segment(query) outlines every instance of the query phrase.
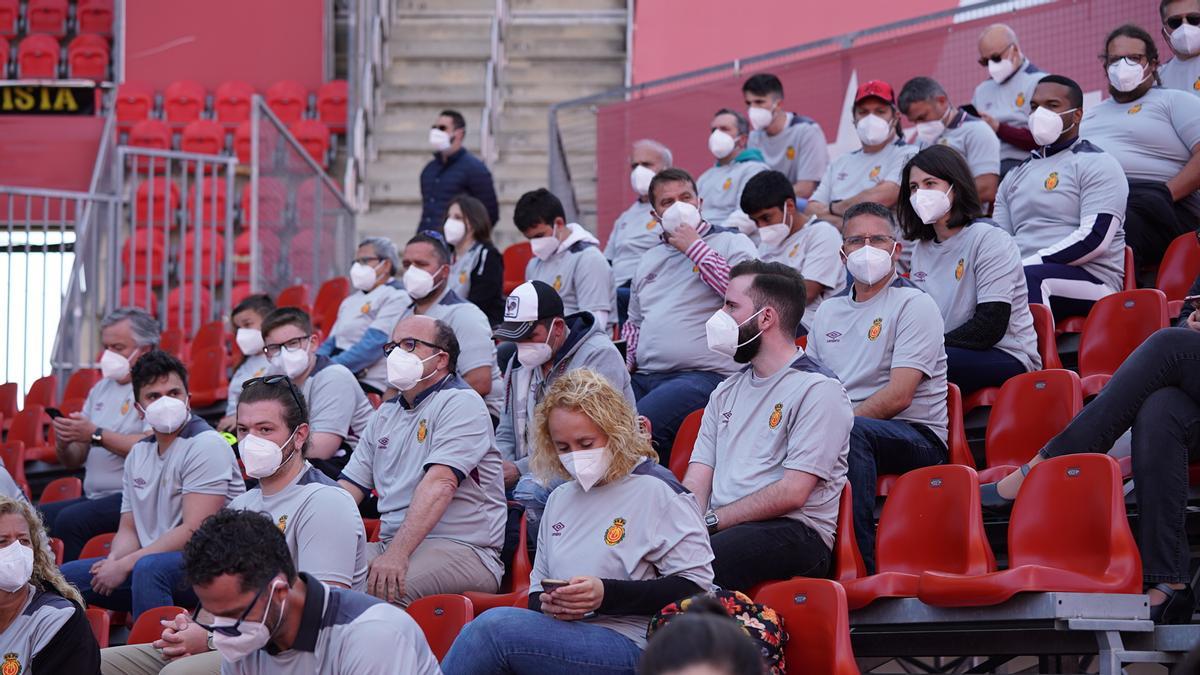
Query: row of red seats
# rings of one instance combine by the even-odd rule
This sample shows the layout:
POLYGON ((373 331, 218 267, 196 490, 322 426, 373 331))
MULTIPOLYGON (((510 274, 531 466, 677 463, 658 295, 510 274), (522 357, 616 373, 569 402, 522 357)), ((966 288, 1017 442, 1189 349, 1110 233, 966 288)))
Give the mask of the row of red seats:
MULTIPOLYGON (((167 225, 172 228, 176 225, 178 212, 182 203, 180 185, 169 178, 159 176, 142 179, 135 191, 134 227, 167 225)), ((288 184, 277 177, 265 176, 259 178, 259 224, 273 229, 283 224, 288 195, 288 184)), ((205 177, 200 181, 201 203, 199 224, 223 223, 228 198, 226 180, 221 177, 205 177)), ((320 179, 314 176, 300 182, 295 190, 296 223, 313 223, 320 179)), ((240 192, 241 223, 248 225, 251 206, 251 192, 249 186, 244 186, 240 192)), ((189 187, 187 198, 188 220, 195 222, 196 200, 194 183, 189 187)))
POLYGON ((60 39, 70 32, 111 36, 114 16, 114 0, 78 0, 72 4, 65 0, 27 0, 23 12, 20 0, 0 0, 0 37, 11 37, 23 34, 46 34, 60 39))
MULTIPOLYGON (((251 160, 251 121, 240 122, 232 134, 232 146, 230 143, 228 129, 220 123, 205 119, 199 119, 186 123, 179 135, 178 149, 184 152, 208 155, 227 154, 231 147, 241 163, 248 164, 251 160)), ((308 153, 323 169, 328 167, 332 138, 330 127, 324 121, 312 119, 301 119, 288 124, 288 130, 308 153)), ((130 146, 159 150, 172 150, 175 145, 175 134, 170 125, 158 119, 143 119, 133 124, 129 131, 128 142, 130 146)), ((162 164, 156 168, 161 172, 166 166, 162 164)), ((146 169, 152 168, 147 161, 146 169)))
MULTIPOLYGON (((163 92, 160 117, 172 125, 181 125, 204 118, 211 119, 230 128, 249 120, 251 99, 256 91, 247 82, 227 81, 216 88, 210 106, 207 92, 200 83, 183 80, 169 84, 163 92)), ((348 84, 343 79, 324 83, 318 88, 310 103, 310 93, 296 81, 281 81, 269 86, 264 95, 267 105, 284 124, 291 125, 307 117, 318 119, 336 133, 345 133, 347 120, 348 84)), ((121 84, 116 93, 115 107, 118 123, 122 131, 131 130, 136 122, 157 117, 155 93, 151 86, 139 83, 126 82, 121 84)))
MULTIPOLYGON (((60 77, 101 81, 110 81, 110 46, 107 38, 93 34, 79 34, 63 47, 54 36, 40 34, 26 36, 18 43, 12 61, 12 76, 18 79, 56 79, 60 77)), ((0 36, 0 79, 8 78, 11 47, 8 39, 0 36)))

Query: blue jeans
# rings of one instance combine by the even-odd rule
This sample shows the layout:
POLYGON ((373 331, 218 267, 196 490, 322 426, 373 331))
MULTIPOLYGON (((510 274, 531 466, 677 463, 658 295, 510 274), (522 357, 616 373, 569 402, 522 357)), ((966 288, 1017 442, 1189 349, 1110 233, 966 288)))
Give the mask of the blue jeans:
POLYGON ((618 322, 623 325, 627 320, 628 305, 629 305, 631 293, 631 283, 627 281, 624 285, 617 287, 616 292, 618 311, 618 322))
POLYGON ((118 531, 120 518, 121 492, 116 494, 94 499, 82 498, 60 501, 38 506, 38 510, 42 513, 49 536, 61 539, 64 545, 64 562, 76 560, 87 541, 96 535, 118 531))
POLYGON ((67 581, 80 590, 86 603, 117 611, 132 611, 134 620, 143 612, 156 607, 174 605, 189 606, 197 603, 190 589, 182 588, 183 576, 182 553, 177 551, 146 555, 137 561, 129 577, 108 596, 100 595, 91 590, 91 566, 104 558, 94 558, 69 562, 62 566, 62 572, 67 581))
POLYGON ((445 675, 509 674, 514 675, 606 675, 623 674, 634 675, 642 650, 637 644, 613 630, 581 621, 561 621, 532 610, 510 607, 490 609, 467 624, 442 662, 441 667, 445 675))
POLYGON ((703 371, 684 371, 671 373, 633 373, 631 383, 637 402, 637 412, 648 418, 652 425, 652 441, 664 467, 668 464, 673 442, 677 431, 685 417, 692 412, 705 406, 713 390, 726 377, 719 373, 703 371))
POLYGON ((977 350, 947 346, 947 379, 959 386, 964 397, 980 389, 1000 386, 1008 379, 1027 371, 1021 362, 1011 355, 995 347, 985 350, 977 350))
POLYGON ((874 512, 877 476, 881 474, 902 474, 911 470, 944 463, 947 459, 947 447, 936 435, 926 428, 899 420, 881 420, 856 416, 850 435, 847 477, 852 489, 855 535, 869 575, 875 572, 875 543, 874 512))

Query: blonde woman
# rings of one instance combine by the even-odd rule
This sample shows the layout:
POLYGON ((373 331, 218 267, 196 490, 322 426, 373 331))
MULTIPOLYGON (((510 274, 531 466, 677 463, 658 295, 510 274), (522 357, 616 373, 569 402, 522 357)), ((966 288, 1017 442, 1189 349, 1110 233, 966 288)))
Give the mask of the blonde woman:
POLYGON ((538 553, 531 578, 529 609, 499 608, 488 611, 467 625, 442 663, 443 672, 452 675, 494 672, 551 674, 634 673, 645 642, 647 622, 659 608, 711 586, 713 556, 707 532, 693 496, 659 462, 646 437, 638 431, 635 411, 606 378, 586 368, 568 371, 551 386, 535 415, 531 467, 543 482, 558 477, 569 480, 551 493, 541 522, 538 553))
POLYGON ((3 655, 0 671, 36 675, 63 673, 95 674, 100 672, 99 648, 86 618, 80 593, 63 578, 49 552, 46 533, 40 517, 25 501, 0 496, 0 651, 3 655))

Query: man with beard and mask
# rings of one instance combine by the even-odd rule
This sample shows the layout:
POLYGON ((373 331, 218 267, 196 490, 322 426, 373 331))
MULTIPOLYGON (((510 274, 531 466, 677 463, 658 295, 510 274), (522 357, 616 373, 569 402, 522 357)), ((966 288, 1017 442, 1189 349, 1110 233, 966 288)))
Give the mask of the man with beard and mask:
POLYGON ((697 190, 707 218, 713 223, 738 230, 749 236, 757 231, 752 222, 740 208, 741 195, 746 184, 752 177, 768 169, 760 149, 746 147, 750 124, 740 113, 724 108, 716 112, 711 124, 707 147, 716 160, 715 165, 704 171, 697 179, 697 190))
POLYGON ((485 163, 465 148, 466 122, 462 114, 454 110, 442 110, 429 132, 428 140, 434 156, 423 169, 420 175, 422 211, 418 232, 438 231, 443 224, 448 205, 452 198, 463 193, 470 195, 481 201, 486 208, 492 223, 499 222, 499 211, 493 178, 485 163))
POLYGON ((899 95, 899 109, 916 128, 914 142, 919 150, 934 145, 947 145, 959 153, 965 160, 973 177, 980 201, 986 204, 994 201, 1000 173, 1000 140, 985 122, 965 110, 953 107, 941 84, 928 77, 915 77, 905 83, 899 95))
POLYGON ((874 571, 874 513, 877 475, 897 474, 947 461, 947 360, 943 338, 944 328, 939 308, 931 297, 918 289, 897 284, 896 265, 901 244, 895 238, 892 212, 884 205, 867 202, 853 206, 844 215, 842 256, 854 281, 849 293, 826 301, 817 312, 808 344, 809 355, 832 370, 840 378, 854 408, 854 423, 850 434, 847 476, 852 488, 855 534, 869 573, 874 571))
POLYGON ((426 595, 475 591, 495 594, 499 588, 504 569, 500 559, 507 515, 500 453, 496 449, 491 421, 482 398, 456 375, 459 344, 449 324, 427 316, 411 316, 400 320, 386 348, 390 384, 401 394, 385 402, 372 417, 355 452, 338 481, 359 502, 374 490, 378 495, 378 508, 381 515, 380 541, 368 544, 369 571, 367 592, 403 607, 426 595))
POLYGON ((485 314, 475 305, 466 301, 447 287, 451 261, 449 249, 437 233, 416 234, 405 246, 402 262, 404 285, 413 302, 400 316, 426 315, 445 322, 452 328, 460 347, 456 374, 485 399, 492 417, 499 417, 503 402, 502 377, 497 361, 496 347, 491 338, 491 328, 485 314))
POLYGON ((530 242, 534 254, 527 265, 525 272, 525 281, 539 280, 552 286, 561 295, 566 313, 590 312, 601 326, 610 326, 610 319, 616 320, 616 296, 613 270, 600 250, 598 240, 578 223, 566 223, 564 210, 559 199, 544 187, 523 194, 514 208, 514 223, 518 229, 530 242))
POLYGON ((846 274, 839 256, 841 237, 836 228, 827 222, 797 214, 795 194, 789 181, 780 172, 768 171, 754 176, 747 185, 741 200, 742 210, 750 216, 757 225, 761 241, 758 251, 758 259, 770 262, 780 262, 798 271, 803 276, 807 306, 801 326, 806 330, 809 326, 807 318, 824 299, 838 293, 846 284, 846 274))
POLYGON ((722 304, 731 265, 753 258, 756 253, 749 239, 736 231, 711 225, 702 218, 694 179, 683 169, 668 169, 655 176, 649 188, 650 201, 661 226, 661 242, 644 255, 633 281, 629 317, 622 330, 638 410, 651 424, 654 445, 664 465, 668 464, 673 440, 680 424, 688 414, 703 407, 713 389, 738 367, 729 356, 709 351, 703 339, 705 322, 722 304))
POLYGON ((1200 0, 1162 0, 1160 4, 1160 14, 1162 21, 1162 33, 1174 55, 1173 59, 1159 66, 1158 73, 1164 87, 1184 91, 1200 97, 1200 58, 1196 58, 1200 53, 1200 0))
POLYGON ((352 454, 373 411, 371 404, 351 372, 316 350, 316 339, 310 317, 302 310, 295 308, 280 308, 268 315, 262 325, 264 352, 274 374, 286 375, 309 403, 313 412, 308 424, 309 442, 305 457, 328 477, 336 479, 352 454))
POLYGON ((212 642, 221 656, 221 672, 227 675, 265 675, 275 673, 320 673, 324 675, 357 675, 363 673, 398 675, 436 675, 440 670, 419 626, 407 613, 380 600, 355 591, 326 585, 317 576, 298 570, 283 532, 265 515, 250 511, 225 509, 204 521, 188 542, 183 555, 186 576, 205 612, 218 618, 205 628, 212 633, 212 642))
POLYGON ((825 578, 829 571, 839 500, 845 480, 849 435, 853 419, 850 403, 838 379, 795 344, 795 334, 804 312, 804 282, 799 273, 785 264, 752 260, 739 263, 732 268, 723 306, 712 315, 706 326, 708 348, 747 366, 717 386, 708 401, 683 483, 693 494, 705 515, 714 554, 714 584, 727 589, 748 592, 757 584, 799 576, 825 578))
MULTIPOLYGON (((631 170, 630 181, 637 198, 615 221, 603 251, 604 255, 611 263, 615 283, 619 289, 625 288, 624 306, 628 304, 628 287, 644 252, 658 243, 657 222, 647 195, 650 182, 655 174, 672 166, 673 156, 669 148, 653 139, 644 139, 633 142, 630 159, 631 170)), ((620 290, 618 290, 618 304, 622 303, 620 290)))
POLYGON ((150 608, 188 603, 186 591, 180 602, 175 601, 182 573, 180 551, 192 532, 206 518, 246 490, 233 450, 223 437, 189 409, 186 368, 177 358, 156 349, 143 355, 132 367, 132 384, 137 407, 154 433, 132 446, 125 461, 120 523, 107 557, 76 560, 63 565, 63 575, 80 591, 88 605, 132 613, 134 618, 150 608))
POLYGON ((785 174, 792 183, 798 197, 806 199, 812 195, 829 163, 828 147, 823 130, 813 119, 784 110, 784 93, 781 81, 774 74, 762 73, 751 77, 743 84, 742 91, 751 131, 748 137, 747 147, 761 150, 766 165, 785 174))
POLYGON ((1028 126, 1034 87, 1046 74, 1027 59, 1013 30, 1005 24, 994 24, 983 31, 978 41, 979 65, 987 70, 989 77, 976 87, 971 103, 980 117, 988 124, 1000 140, 1000 174, 1001 180, 1013 168, 1025 160, 1029 152, 1037 147, 1028 126))
POLYGON ((542 485, 534 477, 529 466, 536 409, 553 383, 566 373, 579 368, 588 368, 604 377, 635 407, 636 400, 622 356, 608 335, 587 312, 566 315, 561 299, 551 286, 539 281, 531 281, 518 286, 506 300, 505 320, 494 332, 495 339, 516 342, 517 351, 504 372, 504 407, 496 433, 496 444, 504 460, 505 487, 512 490, 513 498, 524 505, 531 539, 535 539, 540 515, 554 485, 542 485))
POLYGON ((1140 27, 1127 24, 1113 30, 1106 39, 1104 60, 1111 97, 1090 108, 1080 123, 1082 137, 1113 156, 1123 168, 1129 184, 1124 226, 1128 245, 1132 248, 1139 268, 1158 264, 1174 237, 1195 230, 1200 208, 1200 99, 1181 91, 1157 86, 1158 52, 1152 37, 1140 27))
POLYGON ((1123 289, 1125 237, 1122 226, 1128 192, 1127 178, 1115 158, 1079 136, 1079 121, 1083 115, 1083 92, 1076 82, 1059 75, 1044 76, 1033 92, 1030 128, 1039 148, 1001 182, 992 219, 1013 235, 1021 254, 1031 303, 1048 304, 1057 317, 1086 316, 1094 301, 1123 289))
POLYGON ((409 298, 400 283, 393 278, 400 273, 400 261, 394 242, 384 237, 365 238, 359 245, 349 274, 352 285, 357 291, 345 298, 340 305, 334 325, 329 330, 329 335, 316 353, 330 357, 333 362, 344 366, 357 376, 365 390, 382 395, 386 389, 386 366, 379 349, 387 341, 393 327, 409 303, 409 298))

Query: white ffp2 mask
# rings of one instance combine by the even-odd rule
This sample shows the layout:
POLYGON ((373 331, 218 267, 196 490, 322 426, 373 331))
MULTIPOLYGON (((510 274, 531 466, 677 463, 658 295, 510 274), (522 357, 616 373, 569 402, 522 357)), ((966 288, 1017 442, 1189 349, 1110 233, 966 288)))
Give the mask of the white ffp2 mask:
POLYGON ((1125 93, 1132 92, 1149 77, 1144 67, 1127 59, 1121 58, 1108 66, 1107 71, 1110 83, 1115 90, 1125 93))
POLYGON ((402 392, 411 389, 421 382, 434 374, 422 376, 425 361, 437 357, 437 352, 423 360, 413 353, 397 347, 388 356, 386 362, 388 377, 388 382, 402 392))
POLYGON ((264 345, 262 334, 260 329, 254 328, 239 328, 236 334, 235 340, 239 349, 243 355, 250 356, 258 354, 262 352, 264 345))
POLYGON ((867 114, 856 123, 855 128, 861 143, 866 146, 872 146, 881 144, 887 140, 892 130, 892 123, 873 114, 867 114))
POLYGON ((430 145, 434 150, 439 152, 448 149, 452 144, 450 134, 440 129, 432 128, 429 133, 428 140, 430 145))
POLYGON ((747 117, 753 130, 762 130, 770 125, 774 115, 773 111, 767 108, 751 106, 747 112, 747 117))
POLYGON ((1189 24, 1185 22, 1172 32, 1169 39, 1171 45, 1178 53, 1188 56, 1194 56, 1200 53, 1200 27, 1189 24))
POLYGON ((428 296, 433 290, 435 286, 435 279, 433 275, 424 270, 419 268, 411 264, 404 274, 402 280, 406 291, 413 300, 420 300, 428 296))
POLYGON ((1002 58, 999 62, 988 60, 987 68, 991 79, 997 83, 1002 83, 1010 77, 1016 70, 1016 65, 1009 58, 1002 58))
POLYGON ((276 444, 271 440, 250 434, 238 442, 238 449, 247 475, 253 478, 260 479, 268 477, 277 472, 285 460, 283 456, 283 449, 293 440, 294 430, 282 446, 276 444))
POLYGON ((1059 113, 1040 106, 1029 116, 1029 128, 1035 142, 1040 146, 1046 146, 1055 142, 1064 132, 1064 124, 1061 115, 1076 111, 1076 107, 1059 113))
POLYGON ((924 224, 932 224, 938 220, 950 210, 951 204, 949 197, 949 190, 945 192, 935 189, 919 189, 910 196, 910 203, 916 213, 924 224))
POLYGON ((847 269, 856 280, 869 286, 875 284, 889 275, 892 269, 892 254, 881 249, 866 244, 847 255, 846 263, 847 269))
POLYGON ((605 447, 579 450, 559 455, 561 462, 566 470, 580 485, 585 492, 589 490, 604 477, 608 470, 611 460, 611 456, 605 447))
POLYGON ((447 218, 443 226, 443 234, 447 242, 452 246, 456 246, 465 238, 466 230, 466 225, 462 220, 454 218, 447 218))
POLYGON ((639 196, 644 196, 648 194, 650 183, 656 172, 644 166, 638 165, 632 169, 630 177, 631 186, 639 196))
POLYGON ((727 312, 722 309, 717 310, 706 323, 706 338, 709 349, 715 352, 732 358, 736 352, 738 348, 756 339, 762 332, 746 341, 739 343, 739 330, 741 326, 757 317, 765 309, 764 307, 740 324, 727 312))
POLYGON ((145 420, 156 432, 164 434, 171 434, 180 430, 190 417, 190 411, 188 405, 185 401, 169 396, 162 396, 144 409, 145 420))
POLYGON ((693 205, 687 202, 676 201, 664 212, 661 218, 662 226, 667 233, 672 234, 682 225, 688 225, 694 228, 700 224, 701 219, 699 210, 693 205))
POLYGON ((114 380, 120 380, 129 376, 131 367, 130 360, 126 357, 110 350, 105 350, 100 359, 99 364, 102 376, 114 380))
POLYGON ((0 589, 10 593, 14 593, 24 587, 29 581, 32 575, 34 555, 32 549, 15 540, 0 550, 0 589))
POLYGON ((708 140, 708 148, 713 156, 719 160, 723 159, 730 155, 734 150, 736 146, 736 139, 729 134, 719 129, 714 129, 708 140))
POLYGON ((349 273, 350 279, 354 288, 366 292, 371 290, 374 286, 377 278, 376 271, 372 266, 356 262, 352 266, 349 273))

